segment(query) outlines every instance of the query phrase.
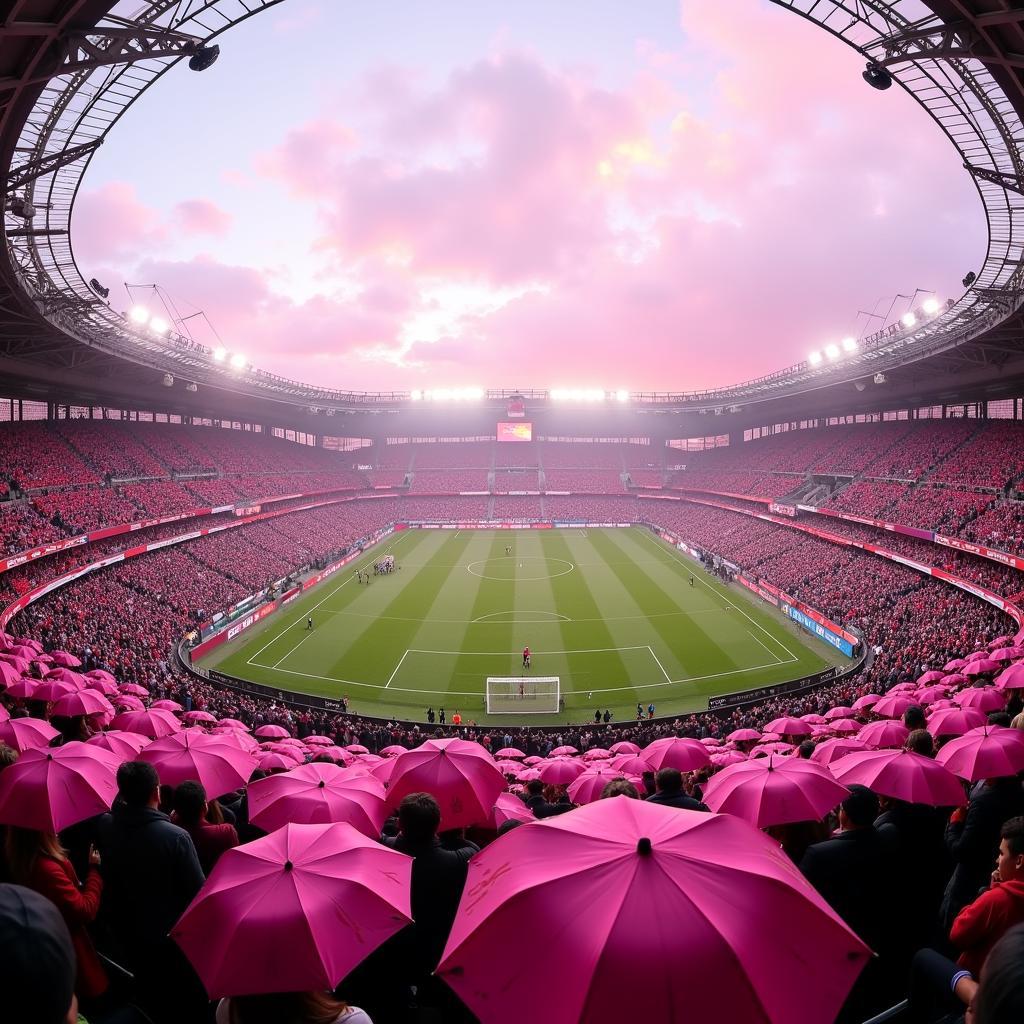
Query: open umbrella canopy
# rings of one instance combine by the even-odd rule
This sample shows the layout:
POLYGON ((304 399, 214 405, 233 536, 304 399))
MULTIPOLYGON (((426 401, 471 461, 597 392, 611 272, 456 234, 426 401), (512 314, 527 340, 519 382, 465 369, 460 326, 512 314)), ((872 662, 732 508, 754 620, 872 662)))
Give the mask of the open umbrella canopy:
POLYGON ((49 680, 52 679, 61 680, 73 684, 76 689, 85 686, 88 681, 84 675, 67 667, 59 667, 48 670, 45 674, 45 679, 49 680))
POLYGON ((875 703, 872 708, 873 713, 884 718, 895 719, 900 717, 907 709, 915 704, 913 699, 903 694, 884 697, 875 703))
POLYGON ((570 783, 587 770, 587 766, 582 760, 566 758, 550 760, 543 764, 538 766, 540 772, 539 777, 544 783, 557 785, 570 783))
POLYGON ((928 719, 926 728, 936 738, 943 736, 960 736, 970 730, 985 724, 987 720, 985 713, 974 708, 968 707, 958 707, 937 710, 928 719))
POLYGON ((608 749, 600 747, 593 747, 586 750, 582 756, 584 761, 590 762, 594 761, 607 760, 616 756, 608 749))
POLYGON ((850 735, 861 732, 863 728, 862 723, 852 718, 842 718, 844 719, 833 720, 830 724, 830 731, 836 734, 850 735))
POLYGON ((868 749, 862 738, 845 736, 826 740, 817 745, 811 755, 810 760, 818 764, 827 765, 839 758, 855 751, 868 749))
POLYGON ((943 670, 947 672, 958 672, 967 664, 967 660, 963 658, 956 658, 949 661, 943 666, 943 670))
POLYGON ((955 703, 962 707, 975 709, 986 714, 995 711, 1002 711, 1005 707, 1008 699, 1005 691, 989 686, 981 687, 973 687, 959 691, 952 698, 955 703))
POLYGON ((39 681, 27 677, 23 677, 6 686, 6 693, 9 697, 19 699, 32 699, 39 685, 39 681))
POLYGON ((963 786, 951 772, 931 758, 906 750, 870 750, 849 754, 831 763, 829 767, 836 779, 844 785, 861 784, 871 789, 878 795, 913 803, 943 807, 960 805, 964 798, 963 786))
POLYGON ((963 674, 968 677, 974 677, 982 675, 991 674, 997 672, 1004 667, 1001 662, 988 658, 984 658, 971 661, 963 668, 963 674))
POLYGON ((803 736, 811 734, 811 729, 809 725, 797 718, 789 717, 782 717, 769 722, 766 727, 766 732, 773 732, 777 733, 781 736, 803 736))
POLYGON ((838 719, 854 717, 856 713, 853 707, 840 705, 831 708, 825 712, 824 717, 827 721, 838 719))
POLYGON ((122 761, 129 760, 135 760, 140 751, 154 741, 137 733, 126 732, 118 730, 108 730, 95 734, 86 741, 87 745, 100 747, 117 755, 122 761))
POLYGON ((182 721, 187 724, 194 724, 210 725, 214 724, 218 721, 215 716, 208 712, 203 710, 194 710, 186 712, 182 715, 182 721))
POLYGON ((888 720, 869 723, 862 728, 857 735, 860 740, 868 746, 878 748, 893 748, 902 747, 909 735, 909 729, 900 722, 888 720))
POLYGON ((591 767, 569 784, 567 791, 570 800, 576 804, 590 803, 600 798, 604 788, 608 782, 614 779, 623 777, 623 772, 607 764, 602 763, 591 767))
POLYGON ((427 740, 418 747, 400 755, 391 762, 394 766, 389 780, 388 801, 390 806, 397 807, 403 797, 410 793, 428 792, 434 795, 441 807, 441 830, 488 823, 496 796, 506 789, 506 780, 484 748, 478 744, 458 739, 427 740))
POLYGON ((33 718, 19 718, 0 722, 0 741, 22 753, 30 749, 48 747, 50 742, 59 734, 57 730, 47 722, 33 718))
POLYGON ((509 759, 521 759, 526 756, 524 752, 514 747, 506 747, 497 751, 494 757, 509 759))
POLYGON ((579 753, 578 749, 570 745, 563 745, 553 749, 550 753, 550 757, 567 756, 572 756, 579 753))
POLYGON ((866 694, 857 699, 853 702, 852 707, 857 713, 871 708, 883 698, 879 695, 875 694, 866 694))
POLYGON ((642 756, 655 772, 665 768, 675 768, 682 772, 693 771, 710 764, 710 756, 708 750, 697 740, 686 738, 667 737, 653 741, 643 749, 642 756))
POLYGON ((74 717, 98 714, 114 714, 114 708, 106 698, 96 690, 84 689, 62 697, 55 702, 51 710, 52 714, 58 716, 74 717))
POLYGON ((282 726, 273 724, 261 726, 255 730, 254 735, 261 739, 279 739, 290 738, 290 734, 288 730, 282 726))
POLYGON ((752 760, 726 768, 710 779, 704 788, 704 801, 712 811, 733 814, 759 828, 801 821, 816 821, 822 818, 849 794, 847 787, 838 784, 825 766, 804 759, 770 755, 766 758, 752 760))
POLYGON ((104 682, 112 684, 116 686, 116 678, 109 671, 102 669, 91 669, 85 673, 86 679, 100 682, 104 682))
POLYGON ((993 652, 990 659, 997 662, 1009 662, 1019 658, 1024 657, 1024 648, 1013 646, 1001 648, 993 652))
POLYGON ((973 782, 985 779, 1014 776, 1024 769, 1024 730, 986 724, 970 730, 945 744, 937 753, 935 759, 960 778, 973 782))
POLYGON ((253 824, 269 833, 291 822, 305 824, 337 822, 347 822, 368 838, 379 839, 387 814, 384 784, 369 774, 355 773, 329 762, 311 762, 284 774, 275 775, 252 783, 248 789, 250 819, 253 824))
POLYGON ((170 711, 172 713, 176 714, 183 711, 183 707, 179 702, 167 699, 161 699, 156 701, 152 702, 151 707, 157 709, 170 711))
POLYGON ((224 853, 201 890, 170 933, 200 976, 210 998, 285 991, 331 990, 385 940, 410 922, 411 858, 368 839, 348 824, 289 824, 271 834, 224 853))
POLYGON ((170 712, 158 709, 146 709, 122 712, 111 722, 114 728, 126 731, 139 733, 152 739, 158 739, 181 731, 181 725, 177 718, 170 712))
POLYGON ((288 771, 294 769, 298 763, 294 758, 275 752, 262 752, 257 755, 259 769, 264 772, 273 772, 288 771))
POLYGON ((525 805, 521 799, 512 793, 502 793, 497 797, 492 815, 491 827, 499 830, 506 821, 513 820, 526 823, 534 821, 534 814, 525 805))
POLYGON ((33 695, 33 699, 48 702, 55 702, 78 691, 79 687, 75 684, 59 679, 47 678, 38 684, 33 695))
POLYGON ((762 733, 758 730, 751 728, 740 728, 729 733, 725 738, 731 742, 756 742, 761 739, 762 733))
POLYGON ((31 667, 31 662, 27 659, 22 658, 6 653, 0 654, 0 675, 4 678, 16 679, 22 674, 28 672, 31 667))
POLYGON ((149 691, 141 685, 130 683, 125 684, 119 684, 118 689, 123 693, 135 697, 144 698, 149 696, 149 691))
POLYGON ((0 776, 0 823, 44 831, 56 832, 109 810, 117 794, 116 774, 122 758, 106 749, 75 741, 56 748, 25 749, 14 764, 7 767, 0 776))
POLYGON ((639 745, 630 741, 619 741, 611 746, 610 749, 615 755, 624 754, 634 754, 639 753, 640 749, 639 745))
POLYGON ((684 811, 621 797, 592 803, 573 812, 517 828, 475 855, 438 974, 487 1024, 519 1024, 526 1005, 533 1024, 601 1024, 610 1020, 663 1021, 758 1021, 767 1024, 817 1024, 833 1018, 870 953, 817 894, 772 840, 733 816, 684 811), (540 921, 545 955, 560 966, 560 981, 537 999, 536 976, 507 951, 537 943, 540 921))
POLYGON ((68 652, 60 650, 49 651, 53 663, 62 666, 72 668, 80 667, 82 663, 78 657, 68 652))
POLYGON ((175 787, 188 780, 200 782, 211 799, 231 792, 245 785, 258 765, 257 759, 254 755, 223 739, 209 735, 199 730, 186 730, 156 740, 145 747, 138 758, 152 764, 157 770, 161 783, 175 787))
POLYGON ((995 679, 995 685, 1002 689, 1024 689, 1024 662, 1013 664, 1000 673, 995 679))
POLYGON ((109 697, 119 694, 120 692, 115 682, 102 677, 93 677, 89 674, 85 678, 85 687, 109 697))
POLYGON ((233 718, 222 718, 218 720, 217 729, 227 729, 241 731, 247 733, 251 731, 250 727, 240 720, 233 718))
POLYGON ((944 671, 935 670, 931 670, 922 674, 917 680, 917 685, 920 686, 939 681, 944 677, 944 671))
POLYGON ((740 763, 748 760, 748 756, 737 750, 724 750, 712 753, 710 762, 717 767, 725 767, 734 764, 740 763))

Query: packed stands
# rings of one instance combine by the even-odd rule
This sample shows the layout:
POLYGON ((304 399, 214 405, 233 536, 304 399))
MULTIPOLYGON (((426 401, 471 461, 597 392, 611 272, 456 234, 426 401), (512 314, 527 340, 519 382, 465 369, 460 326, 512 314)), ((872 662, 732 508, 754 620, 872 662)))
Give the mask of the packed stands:
POLYGON ((538 471, 524 471, 495 472, 493 480, 493 492, 498 494, 519 491, 539 491, 540 487, 538 471))
POLYGON ((1018 423, 1006 421, 995 421, 985 425, 965 444, 954 452, 930 475, 930 479, 964 487, 977 487, 1001 490, 1020 478, 1024 470, 1024 454, 1022 426, 1018 423))
POLYGON ((31 502, 36 511, 56 528, 61 536, 68 536, 104 528, 108 526, 137 521, 142 513, 140 506, 118 488, 91 488, 80 490, 70 490, 35 496, 31 502))
POLYGON ((766 473, 716 472, 697 470, 678 471, 671 479, 671 486, 683 490, 703 491, 711 493, 749 494, 753 497, 778 498, 790 490, 800 481, 798 477, 766 473))
POLYGON ((548 492, 560 492, 603 493, 621 492, 626 490, 619 471, 591 469, 566 469, 544 468, 544 489, 548 492))
POLYGON ((493 506, 492 517, 497 520, 509 519, 516 520, 540 520, 544 517, 541 498, 537 497, 513 496, 498 495, 493 500, 493 506))
POLYGON ((150 477, 168 477, 168 467, 159 461, 142 440, 136 424, 117 423, 80 419, 61 421, 53 425, 54 432, 87 463, 105 478, 116 480, 150 477))
POLYGON ((461 491, 469 491, 484 492, 488 491, 488 473, 487 469, 434 470, 415 469, 410 488, 411 493, 457 493, 461 491))
POLYGON ((40 422, 5 424, 0 431, 0 465, 4 479, 11 485, 24 491, 46 488, 99 484, 101 476, 64 442, 46 423, 40 422))

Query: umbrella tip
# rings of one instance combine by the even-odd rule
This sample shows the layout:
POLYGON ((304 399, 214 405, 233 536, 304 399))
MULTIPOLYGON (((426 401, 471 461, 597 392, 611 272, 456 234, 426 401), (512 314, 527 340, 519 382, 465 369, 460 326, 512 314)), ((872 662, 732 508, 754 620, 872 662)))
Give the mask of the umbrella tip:
POLYGON ((325 788, 325 781, 321 779, 318 783, 318 788, 325 788))
POLYGON ((637 853, 643 856, 649 856, 652 852, 652 844, 650 838, 646 837, 641 837, 637 843, 637 853))
POLYGON ((284 864, 284 870, 289 871, 293 870, 293 863, 288 859, 284 864))

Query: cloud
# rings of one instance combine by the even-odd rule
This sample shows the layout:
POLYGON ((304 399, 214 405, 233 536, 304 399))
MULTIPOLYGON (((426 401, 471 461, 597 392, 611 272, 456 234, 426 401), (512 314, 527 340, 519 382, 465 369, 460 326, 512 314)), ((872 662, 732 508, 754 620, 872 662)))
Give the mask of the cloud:
POLYGON ((202 199, 188 199, 175 204, 172 213, 172 221, 181 233, 192 235, 201 234, 223 236, 229 231, 233 217, 208 200, 202 199))

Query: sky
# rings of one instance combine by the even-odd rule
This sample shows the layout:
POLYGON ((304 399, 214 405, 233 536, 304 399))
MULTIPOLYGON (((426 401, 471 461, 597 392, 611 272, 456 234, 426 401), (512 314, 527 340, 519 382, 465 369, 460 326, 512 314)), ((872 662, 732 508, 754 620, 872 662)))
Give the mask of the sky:
POLYGON ((896 294, 960 295, 959 280, 985 256, 984 216, 975 188, 939 128, 900 88, 877 92, 861 81, 862 60, 843 44, 766 0, 516 0, 375 0, 287 0, 223 35, 219 62, 199 75, 177 66, 127 113, 92 161, 76 206, 71 236, 80 269, 109 287, 115 309, 142 303, 167 316, 154 292, 129 286, 159 284, 196 340, 240 353, 258 367, 306 382, 357 390, 453 387, 591 387, 676 392, 740 382, 805 358, 809 351, 882 325, 857 311, 885 313, 896 294))

